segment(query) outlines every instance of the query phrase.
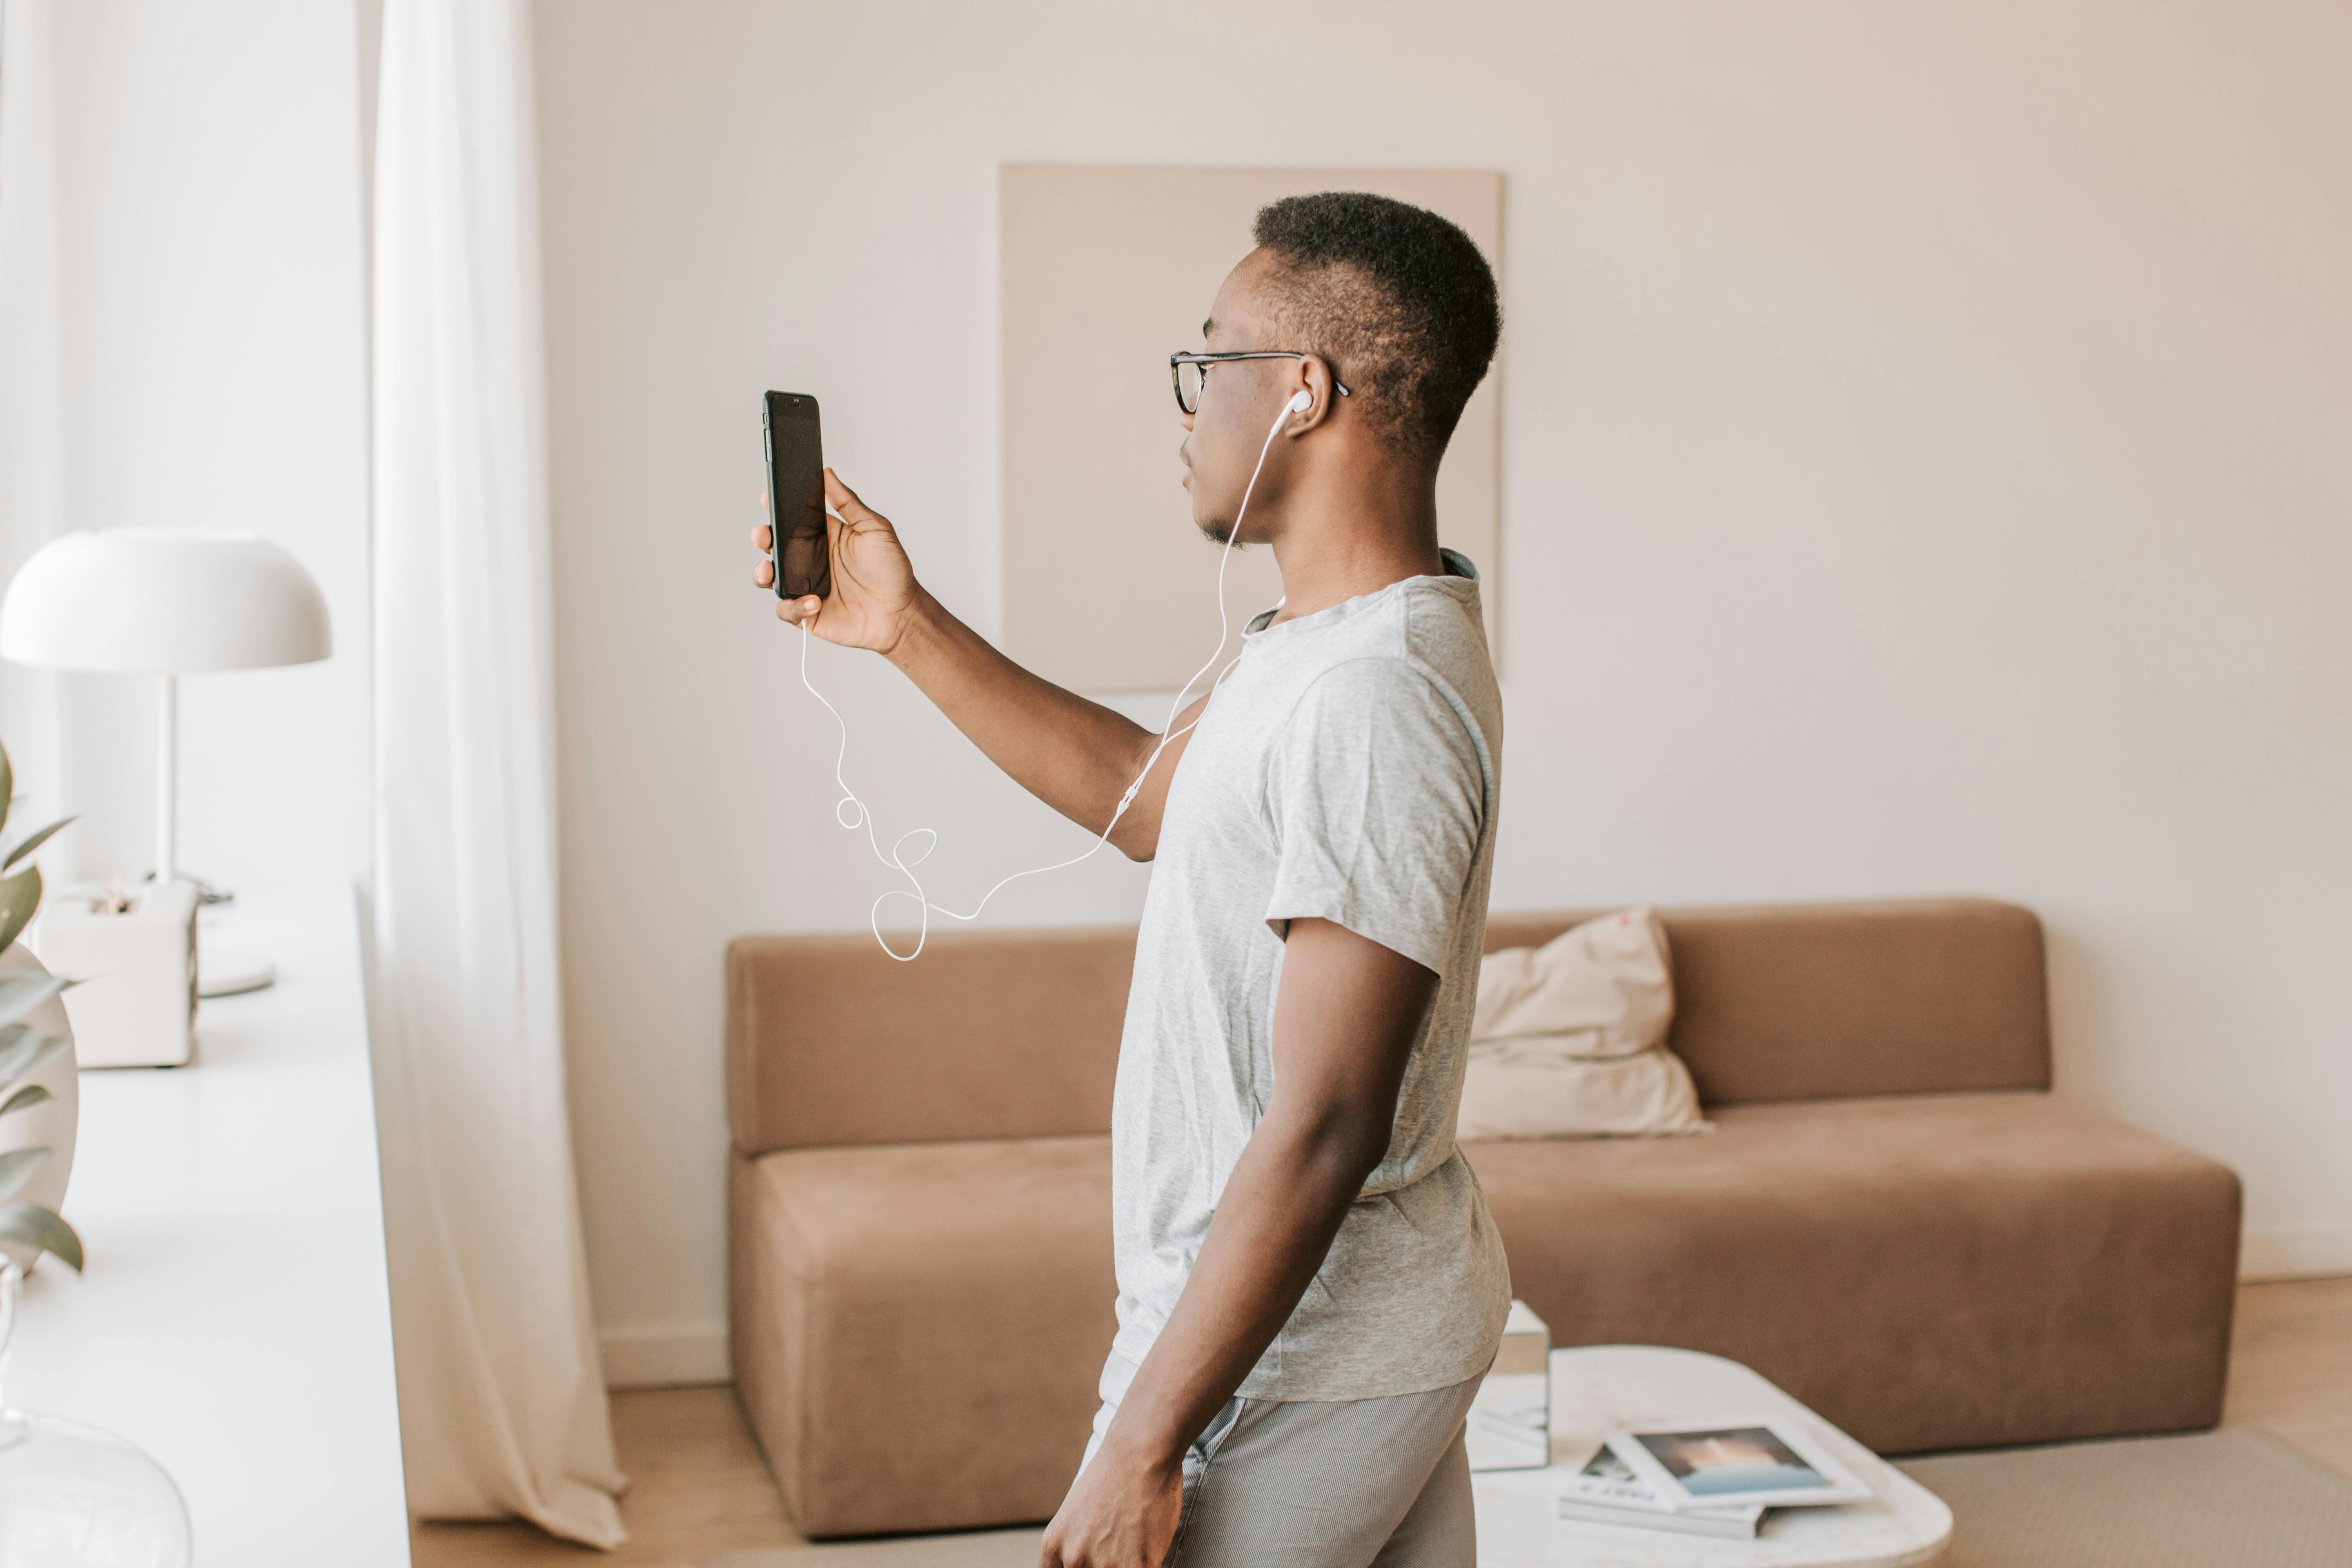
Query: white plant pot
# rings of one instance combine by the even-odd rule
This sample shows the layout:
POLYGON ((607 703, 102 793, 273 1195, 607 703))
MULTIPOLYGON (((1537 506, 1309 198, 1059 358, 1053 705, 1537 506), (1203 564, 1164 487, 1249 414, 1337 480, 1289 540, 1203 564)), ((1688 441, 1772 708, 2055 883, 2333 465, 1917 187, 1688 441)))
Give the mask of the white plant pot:
MULTIPOLYGON (((52 998, 25 1018, 38 1033, 65 1037, 68 1046, 22 1082, 44 1086, 54 1098, 43 1104, 0 1118, 0 1152, 47 1145, 52 1154, 10 1200, 37 1203, 54 1210, 60 1207, 68 1186, 74 1156, 79 1118, 79 1072, 71 1040, 72 1030, 60 999, 52 998)), ((20 941, 0 953, 0 973, 21 968, 48 973, 20 941)), ((16 1243, 0 1243, 0 1247, 29 1270, 38 1256, 33 1248, 16 1243)))

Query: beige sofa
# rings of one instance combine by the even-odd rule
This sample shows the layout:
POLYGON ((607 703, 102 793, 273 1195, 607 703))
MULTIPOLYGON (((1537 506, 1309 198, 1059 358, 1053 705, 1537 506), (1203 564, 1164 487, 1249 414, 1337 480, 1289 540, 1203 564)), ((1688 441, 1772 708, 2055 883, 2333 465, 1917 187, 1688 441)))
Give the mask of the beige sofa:
MULTIPOLYGON (((1508 1251, 1515 1287, 1566 1344, 1633 1342, 1695 1347, 1744 1361, 1878 1450, 1906 1452, 2200 1427, 2219 1419, 2232 1304, 2241 1190, 2230 1169, 2052 1097, 2042 929, 2030 910, 1980 900, 1665 911, 1679 996, 1672 1043, 1689 1064, 1718 1131, 1698 1139, 1467 1144, 1508 1251)), ((795 1521, 812 1536, 967 1527, 1046 1518, 1079 1459, 1113 1323, 1107 1123, 1133 931, 938 934, 919 963, 896 964, 865 935, 742 938, 728 952, 732 1346, 740 1398, 795 1521)), ((1544 942, 1580 916, 1496 915, 1488 949, 1544 942)))

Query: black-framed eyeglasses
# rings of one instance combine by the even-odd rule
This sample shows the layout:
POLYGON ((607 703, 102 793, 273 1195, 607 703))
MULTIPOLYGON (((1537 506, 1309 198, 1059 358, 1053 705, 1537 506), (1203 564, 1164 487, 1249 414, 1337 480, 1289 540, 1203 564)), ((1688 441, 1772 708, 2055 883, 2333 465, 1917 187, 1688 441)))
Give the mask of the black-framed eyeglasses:
MULTIPOLYGON (((1218 363, 1283 358, 1304 360, 1314 356, 1293 351, 1199 353, 1171 353, 1170 361, 1176 398, 1181 412, 1188 416, 1196 415, 1210 367, 1218 363)), ((1334 375, 1332 384, 1341 397, 1352 395, 1334 375)))

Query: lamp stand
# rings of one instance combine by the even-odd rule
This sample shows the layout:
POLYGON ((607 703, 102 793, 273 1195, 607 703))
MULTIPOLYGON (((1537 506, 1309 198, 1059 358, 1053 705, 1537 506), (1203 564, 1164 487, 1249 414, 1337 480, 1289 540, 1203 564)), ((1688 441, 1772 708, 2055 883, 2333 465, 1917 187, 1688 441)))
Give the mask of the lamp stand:
MULTIPOLYGON (((176 868, 177 676, 162 676, 158 725, 159 760, 155 884, 160 887, 181 878, 176 868)), ((197 943, 198 997, 216 997, 262 989, 275 983, 275 965, 264 957, 232 948, 218 949, 197 943)), ((209 901, 207 886, 198 880, 198 908, 209 901)))
POLYGON ((175 879, 177 676, 167 674, 162 677, 160 699, 157 839, 155 880, 160 884, 175 879))

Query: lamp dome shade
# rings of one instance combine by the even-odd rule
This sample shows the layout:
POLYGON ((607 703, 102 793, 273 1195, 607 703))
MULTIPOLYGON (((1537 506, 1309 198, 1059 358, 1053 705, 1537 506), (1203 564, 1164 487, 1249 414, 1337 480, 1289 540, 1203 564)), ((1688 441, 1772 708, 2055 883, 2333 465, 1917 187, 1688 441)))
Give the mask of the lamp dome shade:
POLYGON ((299 664, 325 658, 333 651, 328 608, 318 584, 295 557, 278 545, 248 533, 219 531, 124 528, 64 534, 40 549, 19 569, 0 602, 0 658, 42 668, 90 672, 176 674, 299 664))

